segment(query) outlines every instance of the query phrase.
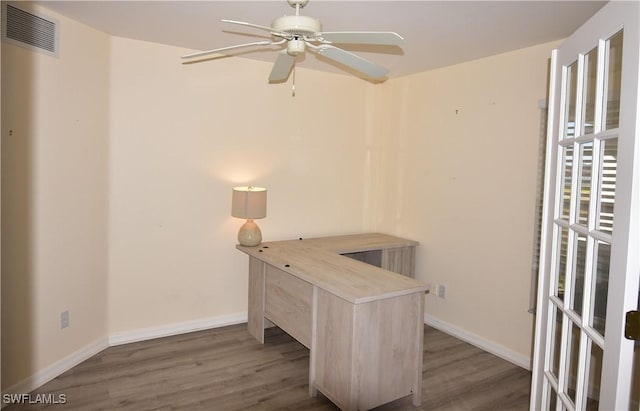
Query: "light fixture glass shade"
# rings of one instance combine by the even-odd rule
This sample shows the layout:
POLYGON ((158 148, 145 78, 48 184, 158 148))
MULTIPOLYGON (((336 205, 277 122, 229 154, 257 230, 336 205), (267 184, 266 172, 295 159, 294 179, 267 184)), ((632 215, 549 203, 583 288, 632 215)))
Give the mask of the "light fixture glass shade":
POLYGON ((261 187, 243 186, 233 188, 231 216, 235 217, 247 219, 247 221, 240 229, 237 237, 240 244, 244 246, 255 246, 260 244, 262 239, 261 230, 253 220, 266 217, 266 189, 261 187))

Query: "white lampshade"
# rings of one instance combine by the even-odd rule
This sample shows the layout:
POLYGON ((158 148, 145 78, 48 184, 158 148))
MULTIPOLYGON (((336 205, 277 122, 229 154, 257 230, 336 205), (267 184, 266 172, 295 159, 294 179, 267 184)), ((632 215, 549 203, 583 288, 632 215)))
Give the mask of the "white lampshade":
POLYGON ((261 187, 244 186, 233 188, 232 203, 232 216, 235 217, 247 219, 247 221, 240 229, 238 233, 238 240, 241 245, 246 246, 255 246, 260 244, 262 240, 262 235, 260 229, 253 220, 266 217, 266 189, 261 187))
POLYGON ((266 217, 266 196, 267 192, 266 188, 247 186, 233 188, 232 205, 232 209, 231 216, 246 219, 258 219, 266 217))

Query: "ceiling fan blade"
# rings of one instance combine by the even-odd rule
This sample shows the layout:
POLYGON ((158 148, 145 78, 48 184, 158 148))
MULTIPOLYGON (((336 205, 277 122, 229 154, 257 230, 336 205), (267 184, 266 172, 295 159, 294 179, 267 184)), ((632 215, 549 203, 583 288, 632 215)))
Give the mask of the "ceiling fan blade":
POLYGON ((270 74, 269 79, 269 83, 278 82, 282 82, 287 80, 295 62, 295 57, 288 54, 286 49, 280 52, 270 74))
POLYGON ((231 46, 224 47, 211 50, 194 53, 182 56, 181 58, 185 59, 192 58, 201 57, 212 54, 218 53, 218 52, 230 50, 238 48, 253 46, 258 46, 278 44, 270 41, 264 40, 266 41, 261 41, 231 46))
POLYGON ((378 65, 345 50, 329 45, 320 45, 315 50, 320 54, 328 58, 338 62, 366 75, 367 76, 374 79, 378 79, 383 77, 388 73, 388 69, 378 65))
POLYGON ((333 43, 350 44, 361 44, 384 45, 401 45, 405 43, 405 41, 403 37, 394 32, 323 32, 318 34, 318 37, 325 41, 333 43))
POLYGON ((246 22, 231 20, 226 19, 222 19, 221 21, 227 23, 239 25, 256 28, 261 30, 268 31, 273 34, 276 34, 281 37, 290 37, 290 34, 285 32, 279 31, 267 26, 260 25, 246 22))

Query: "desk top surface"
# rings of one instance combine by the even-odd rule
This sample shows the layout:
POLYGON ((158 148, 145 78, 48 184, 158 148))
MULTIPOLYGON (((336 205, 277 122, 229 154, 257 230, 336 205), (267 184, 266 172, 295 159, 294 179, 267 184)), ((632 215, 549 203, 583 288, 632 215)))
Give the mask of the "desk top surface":
POLYGON ((261 243, 259 246, 251 247, 237 245, 236 248, 247 254, 334 294, 348 301, 356 304, 418 292, 424 292, 428 289, 425 283, 340 255, 348 253, 408 247, 418 246, 418 243, 414 241, 377 233, 349 235, 261 243))

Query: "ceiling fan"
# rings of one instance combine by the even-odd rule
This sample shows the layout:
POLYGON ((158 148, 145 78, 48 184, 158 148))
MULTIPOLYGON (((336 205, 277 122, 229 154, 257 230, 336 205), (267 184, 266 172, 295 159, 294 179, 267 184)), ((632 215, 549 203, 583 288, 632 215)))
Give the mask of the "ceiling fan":
POLYGON ((307 49, 310 51, 348 67, 366 77, 374 80, 384 78, 388 72, 387 69, 352 53, 335 46, 334 44, 356 44, 398 46, 404 44, 404 38, 394 32, 355 31, 323 32, 320 21, 312 17, 300 15, 300 9, 307 5, 309 0, 286 0, 295 10, 295 15, 285 15, 274 20, 270 27, 246 22, 223 19, 222 22, 250 27, 269 32, 273 36, 271 40, 259 41, 214 49, 182 56, 183 59, 194 59, 221 52, 251 46, 285 46, 278 55, 269 77, 269 83, 286 82, 295 63, 296 56, 303 54, 307 49))

